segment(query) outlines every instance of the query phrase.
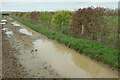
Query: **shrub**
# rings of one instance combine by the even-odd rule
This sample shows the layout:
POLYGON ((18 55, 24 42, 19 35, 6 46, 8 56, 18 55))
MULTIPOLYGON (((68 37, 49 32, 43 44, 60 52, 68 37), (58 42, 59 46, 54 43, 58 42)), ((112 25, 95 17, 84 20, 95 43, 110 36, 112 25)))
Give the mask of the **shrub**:
POLYGON ((20 18, 23 18, 23 15, 26 13, 22 12, 20 14, 20 18))
POLYGON ((30 15, 30 22, 34 24, 38 24, 39 22, 40 12, 31 12, 30 15))
POLYGON ((108 16, 118 16, 118 9, 112 10, 108 8, 105 10, 105 15, 108 16))
POLYGON ((40 14, 40 22, 43 24, 48 24, 49 25, 51 21, 52 17, 52 14, 50 12, 44 11, 46 12, 41 11, 40 14))
POLYGON ((100 38, 101 37, 107 35, 105 34, 106 32, 106 25, 105 20, 103 14, 104 16, 104 9, 102 8, 93 8, 89 7, 87 8, 79 9, 78 12, 77 10, 73 16, 72 25, 72 27, 71 27, 73 31, 75 36, 78 37, 83 37, 87 38, 87 37, 91 39, 92 40, 96 40, 100 38))
POLYGON ((24 14, 24 18, 29 19, 30 19, 30 12, 25 12, 24 14))
POLYGON ((20 12, 14 12, 13 15, 16 16, 20 16, 20 12))
POLYGON ((55 13, 52 19, 53 24, 55 24, 55 25, 58 29, 63 30, 70 25, 70 23, 72 20, 72 12, 68 11, 61 10, 63 11, 59 11, 55 13))

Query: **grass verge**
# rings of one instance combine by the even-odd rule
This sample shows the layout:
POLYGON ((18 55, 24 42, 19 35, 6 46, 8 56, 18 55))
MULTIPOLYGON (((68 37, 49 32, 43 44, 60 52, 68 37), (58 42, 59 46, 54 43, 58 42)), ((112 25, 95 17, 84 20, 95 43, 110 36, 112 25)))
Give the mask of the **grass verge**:
POLYGON ((64 44, 69 47, 71 47, 80 52, 81 53, 86 54, 84 55, 88 55, 93 59, 94 59, 98 61, 105 62, 103 63, 107 64, 112 67, 117 68, 120 66, 118 63, 118 50, 117 50, 110 48, 107 46, 98 42, 94 42, 86 40, 73 38, 73 37, 66 35, 56 31, 49 30, 43 27, 28 23, 14 17, 10 16, 11 17, 16 20, 27 26, 28 26, 32 29, 36 31, 41 33, 42 34, 46 35, 47 37, 51 39, 55 39, 60 42, 64 44))

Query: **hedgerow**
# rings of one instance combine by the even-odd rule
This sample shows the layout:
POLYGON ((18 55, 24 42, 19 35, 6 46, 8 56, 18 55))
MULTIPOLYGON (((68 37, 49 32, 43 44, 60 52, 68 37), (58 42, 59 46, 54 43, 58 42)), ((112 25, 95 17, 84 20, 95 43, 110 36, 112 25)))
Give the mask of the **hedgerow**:
POLYGON ((70 27, 70 24, 72 20, 72 12, 68 11, 61 10, 63 11, 59 11, 54 14, 52 20, 53 24, 55 24, 55 28, 56 27, 60 30, 64 31, 66 27, 70 27))
POLYGON ((27 19, 30 19, 30 12, 26 12, 26 14, 25 12, 23 17, 27 19))
POLYGON ((40 15, 40 12, 31 12, 30 15, 30 22, 34 24, 39 24, 40 23, 39 19, 40 15))
POLYGON ((50 25, 52 17, 52 13, 45 11, 46 12, 41 11, 40 14, 40 19, 39 17, 40 23, 50 25))
POLYGON ((107 36, 106 21, 104 17, 104 9, 102 8, 93 8, 89 7, 89 8, 78 9, 78 12, 77 10, 73 16, 72 25, 73 26, 71 26, 75 36, 79 38, 85 37, 85 38, 93 41, 97 41, 102 39, 106 37, 104 36, 107 36))

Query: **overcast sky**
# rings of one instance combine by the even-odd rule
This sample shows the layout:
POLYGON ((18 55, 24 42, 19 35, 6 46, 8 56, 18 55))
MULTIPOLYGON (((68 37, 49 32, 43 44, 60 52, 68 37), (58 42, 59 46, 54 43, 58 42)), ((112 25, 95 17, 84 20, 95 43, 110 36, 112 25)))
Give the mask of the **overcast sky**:
POLYGON ((91 7, 91 6, 96 7, 102 7, 107 8, 114 9, 118 8, 118 0, 1 0, 3 1, 0 0, 0 2, 2 2, 2 4, 0 4, 0 11, 42 11, 40 10, 45 11, 51 11, 64 10, 68 10, 72 11, 76 10, 80 8, 91 7), (69 3, 64 3, 65 2, 71 2, 69 3), (45 2, 47 3, 42 3, 41 2, 45 2), (50 3, 48 3, 46 2, 48 2, 52 2, 50 3), (53 3, 56 2, 58 3, 53 3), (61 3, 62 1, 63 3, 61 3), (90 3, 91 2, 93 3, 90 3))
POLYGON ((120 0, 0 0, 0 2, 116 2, 120 1, 120 0))

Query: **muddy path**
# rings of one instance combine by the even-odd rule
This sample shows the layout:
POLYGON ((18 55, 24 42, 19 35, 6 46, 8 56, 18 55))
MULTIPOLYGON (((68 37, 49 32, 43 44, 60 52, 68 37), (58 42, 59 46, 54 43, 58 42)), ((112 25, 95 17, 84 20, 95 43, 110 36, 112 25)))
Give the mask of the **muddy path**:
POLYGON ((2 40, 3 44, 2 42, 3 47, 2 52, 3 50, 2 60, 3 58, 2 63, 3 63, 2 68, 3 71, 2 76, 4 78, 12 78, 23 77, 27 75, 27 72, 25 72, 23 67, 22 67, 20 63, 18 63, 18 59, 16 58, 14 53, 18 53, 16 54, 20 53, 13 47, 10 46, 12 46, 8 40, 7 35, 3 34, 2 36, 3 36, 2 40))
POLYGON ((40 35, 39 37, 38 34, 33 31, 34 32, 30 32, 30 29, 25 28, 25 26, 23 25, 19 26, 21 27, 16 27, 11 24, 11 23, 15 21, 13 20, 9 20, 9 18, 7 17, 5 18, 9 21, 8 22, 5 26, 4 24, 2 31, 3 29, 2 40, 3 49, 2 64, 2 78, 51 78, 55 77, 56 78, 60 77, 56 71, 55 73, 55 70, 51 68, 51 66, 44 61, 41 61, 39 58, 39 63, 35 63, 38 62, 34 60, 35 57, 34 56, 37 51, 34 51, 37 49, 34 49, 32 42, 36 40, 36 39, 40 39, 40 35), (29 64, 26 68, 24 65, 24 64, 29 64), (30 33, 33 35, 31 36, 28 34, 26 33, 30 33), (29 59, 29 61, 27 60, 25 59, 29 59), (23 32, 20 31, 23 30, 23 32), (25 55, 23 56, 20 55, 25 55), (26 32, 27 31, 29 32, 26 32))
POLYGON ((114 71, 101 65, 90 59, 82 55, 71 49, 70 49, 63 45, 52 40, 46 39, 48 38, 43 35, 34 31, 18 22, 8 17, 4 17, 8 20, 8 23, 7 24, 3 26, 3 36, 2 40, 3 50, 2 73, 2 77, 5 78, 63 78, 61 77, 66 78, 117 78, 117 71, 114 71), (18 24, 21 26, 14 26, 14 24, 18 24))

